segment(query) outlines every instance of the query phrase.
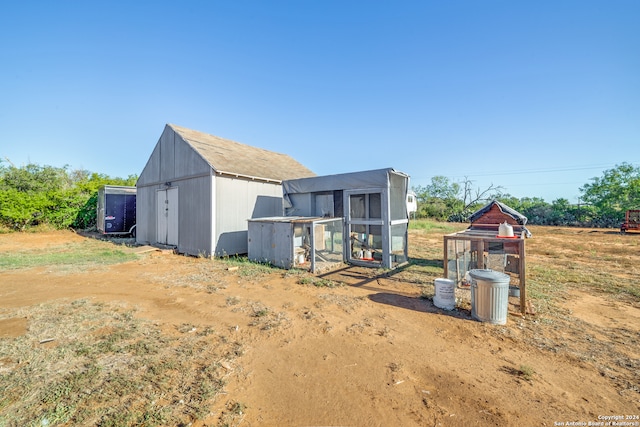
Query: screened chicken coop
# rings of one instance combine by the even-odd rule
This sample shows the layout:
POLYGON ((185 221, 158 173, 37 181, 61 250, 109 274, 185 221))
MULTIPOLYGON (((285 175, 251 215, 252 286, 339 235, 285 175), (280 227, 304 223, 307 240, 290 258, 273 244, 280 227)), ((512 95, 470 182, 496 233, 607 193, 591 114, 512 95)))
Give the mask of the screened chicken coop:
POLYGON ((516 297, 519 293, 521 313, 526 313, 526 263, 525 240, 532 235, 526 227, 527 218, 511 208, 497 201, 492 201, 470 216, 471 225, 466 230, 444 236, 444 277, 453 280, 460 286, 467 286, 468 277, 467 272, 474 269, 489 269, 507 274, 510 278, 510 288, 516 297))
POLYGON ((409 176, 391 168, 341 174, 288 180, 283 181, 283 196, 285 208, 285 216, 315 216, 329 218, 339 218, 344 221, 343 245, 345 263, 369 267, 396 268, 408 261, 408 222, 407 197, 409 185, 409 176))
POLYGON ((330 270, 343 263, 343 222, 341 218, 280 217, 250 219, 248 226, 248 258, 253 261, 264 262, 286 269, 297 268, 305 269, 314 273, 318 273, 330 270))

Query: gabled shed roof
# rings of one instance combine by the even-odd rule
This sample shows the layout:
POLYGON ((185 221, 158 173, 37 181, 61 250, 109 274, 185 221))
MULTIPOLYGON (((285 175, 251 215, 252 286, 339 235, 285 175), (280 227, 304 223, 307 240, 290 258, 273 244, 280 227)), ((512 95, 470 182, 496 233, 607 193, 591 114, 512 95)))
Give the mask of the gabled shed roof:
POLYGON ((284 154, 274 152, 251 146, 172 124, 168 124, 175 132, 208 162, 215 171, 221 174, 241 176, 245 177, 280 181, 298 178, 316 176, 313 172, 289 156, 284 154))

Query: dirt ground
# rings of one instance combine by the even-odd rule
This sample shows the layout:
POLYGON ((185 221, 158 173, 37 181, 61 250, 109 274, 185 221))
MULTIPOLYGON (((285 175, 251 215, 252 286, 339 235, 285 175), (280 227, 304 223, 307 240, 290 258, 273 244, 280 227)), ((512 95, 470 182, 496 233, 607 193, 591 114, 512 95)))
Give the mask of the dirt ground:
MULTIPOLYGON (((243 352, 228 369, 234 371, 209 420, 230 401, 244 403, 241 426, 524 426, 606 422, 612 416, 640 416, 640 342, 640 306, 637 300, 583 290, 571 285, 556 297, 554 312, 542 310, 524 317, 510 312, 506 326, 493 325, 472 320, 468 309, 445 311, 434 306, 430 299, 421 297, 423 283, 433 283, 433 277, 426 277, 421 284, 411 276, 349 266, 324 277, 346 285, 332 288, 298 284, 299 276, 278 271, 258 277, 246 277, 206 260, 153 250, 131 262, 81 271, 35 268, 0 272, 0 309, 4 312, 51 301, 84 298, 103 302, 122 301, 137 308, 137 315, 157 322, 168 332, 185 323, 227 331, 243 344, 243 352), (271 314, 260 319, 253 314, 262 307, 271 314)), ((0 235, 0 253, 31 248, 46 248, 87 238, 71 232, 48 232, 44 233, 0 235)), ((0 321, 0 337, 20 336, 28 327, 28 318, 6 318, 0 321)), ((412 231, 410 257, 416 257, 422 246, 431 245, 440 250, 442 239, 412 231)), ((531 245, 529 268, 552 261, 537 242, 531 245)), ((534 229, 534 239, 544 239, 543 228, 534 229)))

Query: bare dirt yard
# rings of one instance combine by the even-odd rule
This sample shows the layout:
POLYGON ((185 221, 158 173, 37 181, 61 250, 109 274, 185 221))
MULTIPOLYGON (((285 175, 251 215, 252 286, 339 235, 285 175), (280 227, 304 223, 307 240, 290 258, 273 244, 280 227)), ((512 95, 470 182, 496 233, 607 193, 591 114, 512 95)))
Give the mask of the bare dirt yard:
POLYGON ((103 242, 68 231, 0 234, 0 426, 21 425, 367 426, 515 426, 596 425, 613 421, 640 424, 640 235, 620 235, 615 230, 530 227, 534 237, 527 241, 527 279, 529 299, 536 313, 522 316, 511 306, 506 325, 487 324, 471 319, 467 291, 459 288, 459 306, 453 311, 438 309, 432 302, 434 279, 442 276, 442 235, 453 230, 410 230, 410 265, 396 271, 346 267, 318 278, 304 272, 286 271, 233 260, 209 260, 103 242), (78 251, 90 252, 91 260, 71 261, 63 257, 30 263, 47 255, 78 251), (109 264, 94 262, 101 257, 113 259, 109 264))

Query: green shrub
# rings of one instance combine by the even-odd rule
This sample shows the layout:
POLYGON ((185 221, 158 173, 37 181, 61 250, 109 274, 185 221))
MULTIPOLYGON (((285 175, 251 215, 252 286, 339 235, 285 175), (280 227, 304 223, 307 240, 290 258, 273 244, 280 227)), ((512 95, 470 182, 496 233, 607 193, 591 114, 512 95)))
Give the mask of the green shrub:
POLYGON ((92 173, 82 170, 69 171, 66 166, 61 168, 31 164, 22 167, 6 166, 0 163, 0 228, 22 231, 30 227, 45 225, 60 229, 71 227, 84 229, 95 227, 98 190, 101 185, 135 185, 138 176, 131 175, 127 178, 113 178, 103 174, 92 173))

